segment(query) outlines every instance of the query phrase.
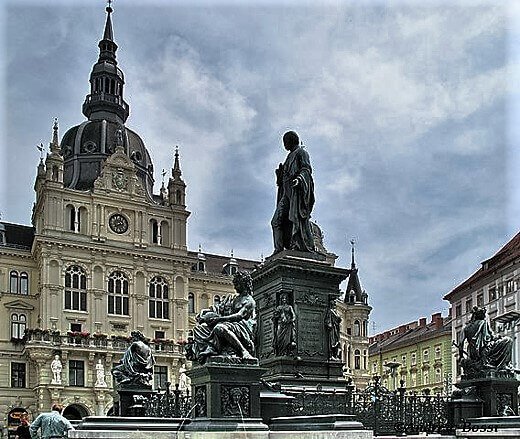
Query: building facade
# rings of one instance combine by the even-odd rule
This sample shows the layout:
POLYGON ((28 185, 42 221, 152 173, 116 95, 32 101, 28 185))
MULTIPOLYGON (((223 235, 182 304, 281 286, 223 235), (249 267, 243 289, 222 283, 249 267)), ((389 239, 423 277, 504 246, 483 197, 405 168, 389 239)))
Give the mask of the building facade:
MULTIPOLYGON (((492 329, 501 335, 510 336, 513 340, 513 368, 519 368, 519 361, 518 354, 520 350, 519 332, 518 325, 520 321, 520 233, 518 233, 494 255, 481 263, 481 267, 471 276, 446 295, 444 299, 450 302, 452 319, 452 337, 459 343, 462 338, 462 332, 465 324, 471 317, 473 306, 485 307, 492 329)), ((454 346, 453 368, 456 372, 454 379, 459 379, 461 371, 458 367, 456 354, 457 350, 454 346)))
POLYGON ((196 312, 234 292, 230 278, 239 269, 253 269, 255 262, 187 250, 186 238, 187 220, 190 213, 186 208, 186 185, 182 177, 179 154, 175 153, 170 178, 157 195, 153 193, 153 163, 142 139, 126 125, 130 107, 123 98, 124 75, 116 60, 117 45, 114 41, 111 17, 112 9, 108 7, 103 37, 99 44, 99 57, 90 75, 90 91, 83 104, 84 122, 68 130, 59 142, 58 124, 55 120, 48 155, 39 162, 34 188, 37 193, 30 226, 0 223, 0 343, 0 412, 4 420, 3 427, 13 430, 21 412, 27 411, 33 417, 50 408, 51 403, 60 401, 65 407, 65 415, 71 419, 110 413, 112 405, 112 378, 109 370, 118 362, 128 345, 128 333, 138 329, 150 339, 156 358, 154 386, 164 388, 167 381, 177 382, 180 367, 185 363, 182 345, 187 338, 196 312))
POLYGON ((398 327, 370 337, 369 361, 371 376, 381 376, 383 385, 390 390, 395 390, 403 384, 410 391, 449 394, 451 390, 452 373, 451 322, 451 317, 442 317, 440 312, 432 315, 430 323, 424 318, 398 327))
POLYGON ((342 351, 342 357, 344 364, 344 375, 346 379, 352 379, 355 386, 359 389, 364 389, 370 381, 371 376, 369 366, 369 339, 368 335, 369 321, 369 316, 372 309, 368 302, 368 294, 362 289, 358 274, 358 269, 355 262, 354 246, 352 242, 352 255, 350 272, 345 293, 342 298, 338 301, 337 306, 338 311, 342 317, 342 321, 340 331, 340 336, 342 351))

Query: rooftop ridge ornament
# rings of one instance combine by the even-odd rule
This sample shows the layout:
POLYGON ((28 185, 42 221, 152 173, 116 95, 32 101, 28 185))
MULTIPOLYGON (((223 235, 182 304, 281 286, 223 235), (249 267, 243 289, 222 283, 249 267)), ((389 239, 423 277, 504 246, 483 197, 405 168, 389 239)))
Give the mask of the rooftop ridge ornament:
POLYGON ((40 154, 40 162, 43 162, 44 155, 44 151, 45 149, 42 141, 40 144, 41 145, 36 145, 36 148, 39 150, 40 154))
POLYGON ((59 128, 58 119, 59 118, 55 117, 53 123, 53 131, 52 140, 50 144, 50 147, 51 153, 60 153, 59 140, 59 136, 58 132, 59 128))
POLYGON ((355 261, 355 245, 356 243, 355 238, 352 237, 350 240, 351 248, 351 267, 352 269, 356 268, 355 261))

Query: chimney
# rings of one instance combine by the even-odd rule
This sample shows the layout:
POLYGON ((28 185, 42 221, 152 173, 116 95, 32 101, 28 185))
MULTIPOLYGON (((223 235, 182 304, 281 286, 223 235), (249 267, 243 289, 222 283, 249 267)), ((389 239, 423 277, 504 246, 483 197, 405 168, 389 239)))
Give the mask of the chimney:
POLYGON ((419 327, 425 327, 426 325, 426 318, 424 317, 422 318, 420 318, 419 321, 419 327))
POLYGON ((432 314, 432 323, 434 324, 435 328, 435 329, 439 329, 442 327, 443 323, 443 319, 441 313, 434 313, 436 314, 432 314))

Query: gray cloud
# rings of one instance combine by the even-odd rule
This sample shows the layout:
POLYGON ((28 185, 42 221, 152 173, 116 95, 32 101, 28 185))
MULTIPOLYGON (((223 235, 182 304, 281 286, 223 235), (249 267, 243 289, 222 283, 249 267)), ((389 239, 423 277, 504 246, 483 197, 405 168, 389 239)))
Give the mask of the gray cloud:
MULTIPOLYGON (((200 242, 207 251, 257 258, 272 251, 269 223, 274 207, 274 169, 285 157, 279 138, 288 127, 299 131, 313 162, 318 199, 314 216, 324 231, 327 248, 339 254, 339 265, 349 264, 348 237, 357 236, 361 280, 369 293, 378 330, 448 307, 440 298, 473 271, 518 229, 518 217, 512 203, 518 183, 514 167, 507 171, 506 162, 519 163, 508 146, 520 136, 511 123, 518 96, 518 54, 511 51, 519 36, 511 22, 520 16, 518 10, 490 4, 398 2, 393 8, 379 2, 306 4, 259 2, 253 4, 197 2, 188 6, 156 1, 145 7, 135 1, 115 3, 114 26, 120 64, 126 75, 126 98, 132 107, 128 125, 142 135, 153 157, 160 187, 159 171, 172 165, 174 144, 180 145, 183 173, 188 186, 190 248, 195 249, 200 242)), ((8 33, 4 48, 6 133, 2 152, 10 154, 6 196, 0 207, 8 221, 29 222, 33 182, 38 154, 34 145, 50 138, 52 118, 58 114, 62 131, 82 120, 80 108, 88 88, 88 76, 95 59, 104 19, 103 11, 85 1, 74 7, 60 1, 43 6, 11 1, 5 9, 8 33)))

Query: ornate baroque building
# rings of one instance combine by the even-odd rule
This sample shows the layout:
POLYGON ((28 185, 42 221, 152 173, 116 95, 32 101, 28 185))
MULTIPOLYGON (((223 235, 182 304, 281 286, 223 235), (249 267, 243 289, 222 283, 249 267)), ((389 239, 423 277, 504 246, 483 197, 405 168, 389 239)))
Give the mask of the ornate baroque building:
POLYGON ((155 387, 164 387, 167 381, 177 382, 179 368, 183 363, 182 343, 187 337, 197 311, 233 292, 231 277, 238 269, 253 269, 253 262, 239 259, 188 251, 186 241, 186 222, 190 213, 186 208, 186 185, 182 177, 179 154, 175 154, 171 176, 158 195, 153 193, 153 163, 140 136, 126 126, 130 106, 124 100, 124 76, 116 60, 117 45, 114 41, 111 18, 112 9, 108 7, 103 37, 99 44, 99 57, 90 75, 90 91, 82 106, 87 120, 69 129, 59 143, 58 125, 55 120, 49 154, 40 161, 34 186, 36 194, 31 227, 0 222, 0 364, 0 411, 3 415, 3 427, 15 427, 19 412, 28 411, 32 417, 49 408, 52 402, 64 403, 66 416, 72 419, 109 412, 112 406, 110 369, 122 357, 130 331, 139 330, 149 337, 156 354, 155 387), (52 359, 57 359, 54 375, 51 369, 52 359))
POLYGON ((340 335, 344 368, 344 375, 347 379, 351 378, 356 386, 361 389, 366 387, 371 377, 368 362, 369 339, 368 337, 369 317, 372 307, 368 305, 368 294, 362 289, 358 274, 358 268, 356 267, 353 241, 352 243, 351 272, 349 276, 345 293, 342 300, 337 301, 338 311, 342 317, 341 331, 340 335))

